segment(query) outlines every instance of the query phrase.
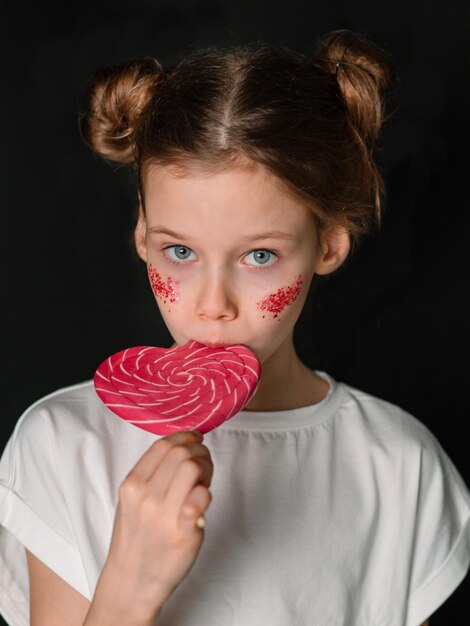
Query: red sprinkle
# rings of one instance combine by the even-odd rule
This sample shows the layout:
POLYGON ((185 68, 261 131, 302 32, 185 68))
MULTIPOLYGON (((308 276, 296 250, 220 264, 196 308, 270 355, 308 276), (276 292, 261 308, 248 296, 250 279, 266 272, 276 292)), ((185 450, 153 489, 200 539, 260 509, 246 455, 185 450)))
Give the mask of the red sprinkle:
POLYGON ((164 299, 163 300, 166 305, 167 299, 172 303, 178 301, 180 297, 180 283, 169 277, 164 281, 155 268, 150 263, 148 266, 148 274, 153 292, 156 298, 164 299))
POLYGON ((267 296, 260 302, 257 304, 259 309, 268 311, 274 314, 273 319, 278 317, 278 316, 285 307, 291 305, 297 298, 300 292, 303 280, 300 274, 294 283, 290 286, 278 289, 276 293, 271 294, 267 296))

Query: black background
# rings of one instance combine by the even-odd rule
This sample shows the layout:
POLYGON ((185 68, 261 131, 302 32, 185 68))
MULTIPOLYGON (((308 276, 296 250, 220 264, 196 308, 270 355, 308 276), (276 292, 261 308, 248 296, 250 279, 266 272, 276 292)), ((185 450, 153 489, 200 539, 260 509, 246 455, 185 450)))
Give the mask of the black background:
MULTIPOLYGON (((341 271, 321 285, 304 311, 295 336, 299 353, 308 365, 402 406, 431 428, 468 484, 468 307, 469 167, 468 158, 469 104, 469 16, 466 2, 356 1, 244 0, 229 3, 215 0, 109 0, 97 2, 0 3, 0 51, 1 197, 0 222, 3 416, 1 446, 5 444, 20 413, 37 398, 60 387, 91 378, 97 365, 109 354, 131 345, 170 345, 172 341, 161 320, 149 288, 143 264, 137 259, 130 242, 136 201, 134 180, 126 168, 110 167, 92 155, 80 139, 77 116, 87 82, 96 68, 151 54, 168 64, 199 46, 257 41, 284 43, 306 53, 314 48, 317 38, 336 28, 352 28, 369 36, 392 54, 400 79, 394 97, 399 109, 385 128, 380 146, 388 193, 382 230, 359 247, 341 271)), ((432 626, 467 623, 470 614, 463 584, 432 619, 432 626)))

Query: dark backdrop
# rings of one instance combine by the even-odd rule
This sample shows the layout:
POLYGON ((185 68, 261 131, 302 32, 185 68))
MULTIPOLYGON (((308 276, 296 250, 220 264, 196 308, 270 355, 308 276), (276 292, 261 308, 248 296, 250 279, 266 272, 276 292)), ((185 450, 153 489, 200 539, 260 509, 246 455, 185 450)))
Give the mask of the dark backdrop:
MULTIPOLYGON (((137 344, 170 345, 171 340, 160 319, 144 271, 129 244, 136 201, 133 179, 125 168, 109 167, 90 154, 78 133, 77 114, 88 79, 96 68, 151 54, 168 64, 198 46, 259 40, 284 43, 305 52, 311 50, 319 36, 339 27, 362 31, 393 54, 400 78, 396 93, 397 112, 384 131, 381 148, 389 195, 382 230, 359 248, 342 270, 322 285, 303 315, 296 334, 300 356, 311 366, 402 406, 432 429, 468 483, 468 305, 467 256, 469 225, 468 197, 469 23, 466 2, 335 0, 307 1, 237 0, 109 0, 98 2, 0 3, 0 99, 2 195, 0 217, 3 417, 1 443, 3 447, 20 413, 37 398, 57 388, 91 378, 97 365, 112 352, 137 344)), ((463 585, 431 620, 435 626, 466 622, 470 615, 463 585)))

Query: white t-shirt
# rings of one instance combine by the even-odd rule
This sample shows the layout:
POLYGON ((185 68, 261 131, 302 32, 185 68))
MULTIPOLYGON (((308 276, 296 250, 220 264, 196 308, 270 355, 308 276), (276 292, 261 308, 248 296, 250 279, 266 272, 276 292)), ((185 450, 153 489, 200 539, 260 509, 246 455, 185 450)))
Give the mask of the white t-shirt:
MULTIPOLYGON (((158 626, 379 626, 418 626, 443 603, 465 576, 470 556, 469 493, 463 480, 433 435, 423 424, 400 409, 321 374, 331 384, 328 396, 318 404, 293 410, 273 412, 242 412, 204 437, 214 462, 213 499, 207 512, 204 542, 193 569, 165 604, 158 626)), ((0 611, 11 626, 29 625, 28 580, 24 546, 90 601, 110 545, 119 484, 157 437, 120 419, 98 400, 91 381, 53 393, 32 406, 19 421, 0 461, 0 586, 0 611)))

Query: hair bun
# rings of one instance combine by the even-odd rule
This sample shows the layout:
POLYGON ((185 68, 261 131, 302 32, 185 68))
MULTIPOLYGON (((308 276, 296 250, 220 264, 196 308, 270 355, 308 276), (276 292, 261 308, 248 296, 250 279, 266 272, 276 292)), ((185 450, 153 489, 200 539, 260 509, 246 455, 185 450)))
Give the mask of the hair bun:
POLYGON ((325 70, 331 73, 336 73, 338 84, 349 114, 350 121, 365 141, 376 139, 384 118, 383 97, 393 83, 395 73, 388 54, 361 35, 348 30, 338 30, 331 33, 320 45, 315 56, 315 60, 320 63, 325 70))
POLYGON ((163 73, 160 65, 154 58, 146 58, 138 61, 133 61, 114 68, 101 70, 95 74, 86 96, 84 111, 82 115, 81 126, 83 137, 93 150, 109 160, 124 163, 134 162, 134 146, 133 137, 144 109, 151 99, 152 93, 163 73))

